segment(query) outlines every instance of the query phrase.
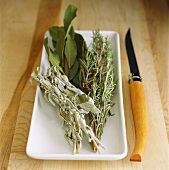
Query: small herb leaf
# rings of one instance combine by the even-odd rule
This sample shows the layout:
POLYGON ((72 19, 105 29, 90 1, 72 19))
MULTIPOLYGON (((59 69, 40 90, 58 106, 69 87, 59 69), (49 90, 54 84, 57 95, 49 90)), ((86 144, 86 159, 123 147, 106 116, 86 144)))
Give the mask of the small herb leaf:
MULTIPOLYGON (((66 10, 64 16, 64 24, 65 32, 67 32, 68 28, 70 29, 69 30, 71 29, 69 27, 71 27, 70 25, 72 25, 73 19, 76 17, 77 7, 73 5, 69 5, 66 10)), ((66 35, 68 35, 67 33, 66 35)))
POLYGON ((50 49, 52 48, 49 48, 49 60, 53 66, 56 66, 63 74, 63 71, 61 67, 60 66, 60 57, 57 55, 59 54, 57 54, 50 49))
POLYGON ((87 45, 86 47, 85 41, 82 35, 77 33, 75 33, 75 39, 77 47, 77 58, 82 58, 84 51, 86 51, 87 45))
POLYGON ((77 54, 77 50, 76 43, 74 39, 72 39, 70 35, 68 35, 65 47, 65 53, 68 64, 69 69, 72 67, 76 59, 77 54))
POLYGON ((78 59, 76 59, 73 65, 70 70, 69 75, 69 80, 71 81, 76 75, 78 71, 80 63, 78 59))
POLYGON ((60 58, 57 53, 54 52, 48 45, 48 37, 44 39, 44 44, 46 51, 48 55, 49 60, 52 66, 56 66, 63 74, 63 71, 61 67, 60 66, 60 58))
POLYGON ((63 57, 63 54, 65 42, 65 34, 64 27, 51 27, 49 30, 50 35, 51 35, 53 40, 56 42, 56 47, 55 45, 56 51, 56 52, 59 56, 62 61, 63 57))
POLYGON ((44 46, 49 57, 49 51, 48 42, 48 38, 47 36, 44 40, 44 46))
POLYGON ((84 103, 89 101, 89 96, 88 96, 85 94, 80 94, 82 95, 77 95, 76 98, 76 103, 79 104, 84 103))
POLYGON ((68 30, 67 30, 65 38, 67 38, 68 34, 69 35, 74 39, 75 35, 74 29, 72 25, 72 22, 74 21, 72 21, 68 28, 68 30))
POLYGON ((80 79, 79 81, 80 72, 77 72, 77 73, 74 78, 73 78, 71 82, 73 83, 71 84, 73 84, 78 88, 80 88, 80 79))

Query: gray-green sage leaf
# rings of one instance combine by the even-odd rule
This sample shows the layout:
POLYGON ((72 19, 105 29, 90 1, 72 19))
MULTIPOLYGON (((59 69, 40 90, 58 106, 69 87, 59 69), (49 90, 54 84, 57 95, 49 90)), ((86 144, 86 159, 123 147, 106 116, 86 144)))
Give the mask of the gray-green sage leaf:
POLYGON ((72 85, 69 81, 67 76, 60 73, 60 71, 56 68, 58 67, 53 67, 49 68, 45 76, 39 74, 38 70, 35 70, 31 75, 31 79, 37 80, 36 81, 42 90, 44 90, 45 98, 53 105, 58 104, 60 109, 60 115, 63 119, 65 127, 65 137, 72 146, 73 148, 73 154, 74 154, 78 153, 80 148, 82 147, 83 133, 87 136, 88 141, 94 143, 96 148, 99 149, 99 145, 100 146, 104 147, 101 142, 97 139, 93 132, 91 128, 86 124, 85 115, 89 113, 89 111, 92 111, 99 114, 100 110, 94 105, 94 101, 92 99, 79 89, 72 85))

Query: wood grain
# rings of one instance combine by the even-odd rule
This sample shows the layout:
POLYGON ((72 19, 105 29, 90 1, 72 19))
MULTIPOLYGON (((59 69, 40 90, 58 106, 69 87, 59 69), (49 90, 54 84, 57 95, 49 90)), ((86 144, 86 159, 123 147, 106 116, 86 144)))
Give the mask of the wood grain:
POLYGON ((166 48, 165 45, 161 45, 163 44, 169 44, 169 4, 167 5, 165 1, 160 1, 156 0, 152 3, 149 1, 144 0, 144 5, 146 13, 146 18, 148 27, 148 31, 150 36, 151 46, 153 54, 153 59, 155 67, 155 69, 157 77, 158 85, 162 103, 164 117, 165 119, 166 128, 168 136, 168 142, 169 140, 169 87, 169 48, 166 48), (161 11, 166 11, 166 13, 162 12, 161 11), (159 5, 160 6, 160 12, 159 9, 159 5))
POLYGON ((168 166, 168 150, 167 133, 169 124, 168 119, 168 107, 169 103, 168 96, 168 71, 164 68, 168 68, 168 39, 166 38, 169 34, 168 23, 168 9, 167 0, 154 0, 153 2, 144 0, 117 0, 92 0, 88 1, 74 0, 26 0, 22 1, 18 0, 4 0, 0 1, 1 11, 1 19, 0 60, 0 121, 0 165, 1 169, 9 169, 13 170, 17 169, 46 170, 50 169, 61 170, 71 169, 76 170, 83 169, 87 170, 100 169, 108 170, 112 169, 135 170, 160 170, 158 169, 166 170, 168 166), (26 147, 33 107, 36 88, 35 84, 31 85, 28 80, 31 72, 39 65, 43 41, 44 32, 52 25, 62 25, 63 16, 66 8, 69 3, 77 4, 78 10, 78 16, 74 23, 75 29, 86 30, 99 28, 103 30, 113 30, 119 32, 120 38, 123 90, 124 104, 128 150, 128 154, 123 160, 115 161, 48 161, 32 159, 26 155, 26 147), (129 69, 124 42, 125 34, 130 26, 131 32, 139 66, 143 81, 147 105, 149 132, 147 147, 145 153, 142 163, 134 163, 129 161, 135 142, 133 118, 131 113, 128 77, 129 69))
MULTIPOLYGON (((23 88, 25 83, 25 79, 23 75, 25 71, 26 62, 28 57, 31 39, 27 39, 27 36, 32 34, 34 27, 29 26, 29 22, 33 21, 33 15, 37 16, 36 15, 36 10, 32 10, 32 15, 28 16, 24 13, 24 9, 16 3, 11 2, 13 1, 8 1, 2 10, 2 26, 3 24, 2 31, 2 47, 1 70, 1 95, 3 96, 1 105, 2 113, 5 113, 1 117, 1 122, 0 127, 1 131, 0 136, 1 141, 0 145, 1 151, 0 149, 1 162, 0 167, 6 167, 8 162, 11 146, 12 141, 14 133, 16 120, 19 107, 19 104, 23 88), (25 28, 27 31, 22 37, 20 34, 21 31, 23 35, 25 28), (22 83, 18 83, 22 80, 22 83), (18 12, 16 12, 17 10, 18 8, 18 12), (26 22, 24 21, 26 18, 26 22), (13 49, 12 51, 9 49, 13 49)), ((33 5, 38 6, 38 1, 33 5)), ((32 3, 28 7, 32 8, 32 3)), ((1 8, 2 6, 2 0, 1 2, 1 8)), ((26 1, 25 2, 27 5, 26 1)))
MULTIPOLYGON (((21 72, 20 78, 17 82, 16 80, 17 85, 14 89, 13 96, 10 97, 11 99, 8 107, 2 117, 0 127, 1 131, 0 135, 0 139, 2 139, 0 145, 1 150, 0 154, 1 158, 1 168, 6 167, 5 163, 8 162, 8 158, 10 151, 14 133, 15 129, 16 119, 17 121, 18 112, 21 102, 22 93, 25 86, 29 79, 31 73, 33 69, 34 64, 37 59, 40 60, 44 34, 48 28, 56 22, 57 17, 59 13, 60 3, 60 1, 41 1, 39 8, 38 14, 33 14, 38 17, 37 18, 35 27, 35 31, 33 35, 32 43, 30 49, 30 53, 26 60, 20 59, 18 58, 21 57, 22 59, 23 55, 23 51, 19 51, 19 49, 22 49, 22 41, 27 41, 27 39, 25 39, 19 42, 20 41, 14 41, 13 44, 15 44, 19 43, 21 47, 16 47, 18 50, 14 56, 9 59, 11 60, 16 59, 25 62, 23 63, 19 63, 25 66, 26 67, 22 70, 24 71, 17 70, 20 74, 21 72), (18 52, 20 52, 20 56, 18 54, 18 52), (8 137, 5 136, 8 134, 8 137), (47 12, 43 12, 47 10, 47 12)), ((15 2, 10 2, 13 7, 12 11, 18 11, 14 13, 14 19, 9 22, 13 23, 17 23, 15 26, 18 24, 19 28, 23 26, 23 29, 27 29, 25 25, 30 23, 25 23, 21 19, 16 21, 15 20, 15 15, 18 16, 23 14, 25 9, 29 7, 27 7, 29 1, 25 1, 24 8, 21 6, 19 7, 15 5, 15 2)), ((31 9, 35 5, 36 8, 36 4, 32 3, 31 2, 29 8, 31 9)), ((2 92, 7 90, 11 88, 9 87, 5 87, 4 85, 5 90, 2 89, 2 92)), ((10 76, 15 78, 17 73, 13 72, 15 73, 10 76)), ((14 32, 19 34, 20 29, 16 30, 14 32)), ((4 71, 4 72, 8 73, 7 67, 4 71)), ((37 0, 37 8, 39 4, 37 0)), ((11 47, 6 47, 4 48, 8 49, 11 47)), ((13 62, 17 64, 17 61, 13 61, 13 62)), ((15 67, 12 69, 16 70, 16 68, 15 67)), ((4 30, 4 36, 6 30, 4 30)), ((23 32, 24 34, 24 30, 20 30, 23 32)), ((13 36, 9 38, 15 38, 13 36)), ((5 79, 9 75, 6 75, 5 79)), ((3 80, 4 83, 7 80, 3 80)), ((9 65, 11 63, 8 63, 8 67, 9 65)), ((13 40, 17 40, 19 39, 15 39, 13 40)), ((16 76, 19 77, 19 75, 16 76)), ((27 110, 26 113, 28 113, 27 110)), ((9 13, 11 12, 10 10, 9 13)))

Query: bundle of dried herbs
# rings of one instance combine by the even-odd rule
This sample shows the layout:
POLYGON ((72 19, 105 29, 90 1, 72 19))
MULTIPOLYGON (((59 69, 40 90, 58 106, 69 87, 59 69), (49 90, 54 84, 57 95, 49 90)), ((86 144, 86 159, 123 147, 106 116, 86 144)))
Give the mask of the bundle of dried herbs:
MULTIPOLYGON (((82 61, 81 59, 82 66, 81 73, 81 89, 93 99, 96 106, 97 107, 99 108, 101 112, 94 114, 91 112, 89 113, 90 119, 90 126, 93 130, 97 138, 100 140, 101 138, 106 121, 107 117, 111 115, 110 109, 114 104, 113 99, 112 101, 113 93, 115 87, 114 70, 112 52, 112 48, 109 41, 108 42, 108 38, 105 38, 101 35, 99 30, 95 30, 97 31, 93 31, 93 34, 92 41, 87 52, 87 53, 82 61)), ((94 151, 97 151, 97 149, 93 143, 92 143, 94 151)))
POLYGON ((80 69, 80 61, 78 61, 82 58, 83 52, 86 48, 86 45, 82 35, 79 34, 75 32, 72 24, 76 17, 77 7, 74 5, 69 5, 66 10, 64 15, 64 19, 63 22, 64 26, 59 26, 61 27, 55 26, 49 28, 49 33, 52 39, 54 51, 48 44, 48 36, 44 41, 44 45, 48 54, 49 61, 51 64, 51 66, 55 66, 63 73, 68 76, 70 82, 74 84, 76 87, 80 87, 79 77, 80 69))
POLYGON ((44 96, 51 104, 55 106, 55 104, 59 105, 60 115, 63 119, 65 128, 65 137, 70 143, 73 147, 73 152, 74 154, 78 153, 82 145, 83 136, 83 132, 85 133, 87 137, 89 142, 92 142, 97 149, 100 144, 104 149, 104 147, 101 143, 95 136, 95 135, 92 130, 91 127, 86 124, 85 115, 89 113, 89 111, 94 114, 96 114, 100 113, 100 110, 94 105, 94 101, 90 97, 70 83, 66 75, 62 75, 59 70, 55 67, 50 67, 52 68, 49 68, 45 76, 41 75, 38 70, 34 71, 31 75, 31 81, 32 79, 36 80, 42 90, 44 90, 44 96))

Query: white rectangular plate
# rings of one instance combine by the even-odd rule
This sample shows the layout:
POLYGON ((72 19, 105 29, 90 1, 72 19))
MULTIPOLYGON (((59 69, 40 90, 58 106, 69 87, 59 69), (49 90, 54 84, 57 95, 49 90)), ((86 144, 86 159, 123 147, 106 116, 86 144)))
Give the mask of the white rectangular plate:
MULTIPOLYGON (((101 141, 106 148, 105 150, 100 147, 100 153, 94 153, 90 145, 85 138, 83 145, 78 154, 72 155, 72 148, 64 137, 64 129, 62 125, 62 120, 59 114, 58 107, 55 107, 46 101, 39 87, 37 87, 32 118, 27 146, 26 151, 29 156, 33 158, 39 159, 54 160, 116 160, 121 159, 125 157, 127 153, 127 149, 126 134, 124 112, 123 107, 122 84, 121 70, 120 53, 120 47, 119 36, 117 32, 109 31, 101 31, 101 34, 108 37, 112 45, 115 71, 115 78, 118 80, 115 94, 113 99, 115 104, 111 110, 115 115, 108 118, 104 130, 101 141)), ((47 69, 49 66, 48 58, 44 47, 43 46, 42 58, 40 67, 41 73, 45 74, 47 69)), ((92 31, 77 31, 75 32, 82 34, 86 42, 88 46, 92 39, 92 31)), ((49 36, 47 32, 46 36, 49 36)), ((48 41, 51 43, 51 40, 48 41)))

